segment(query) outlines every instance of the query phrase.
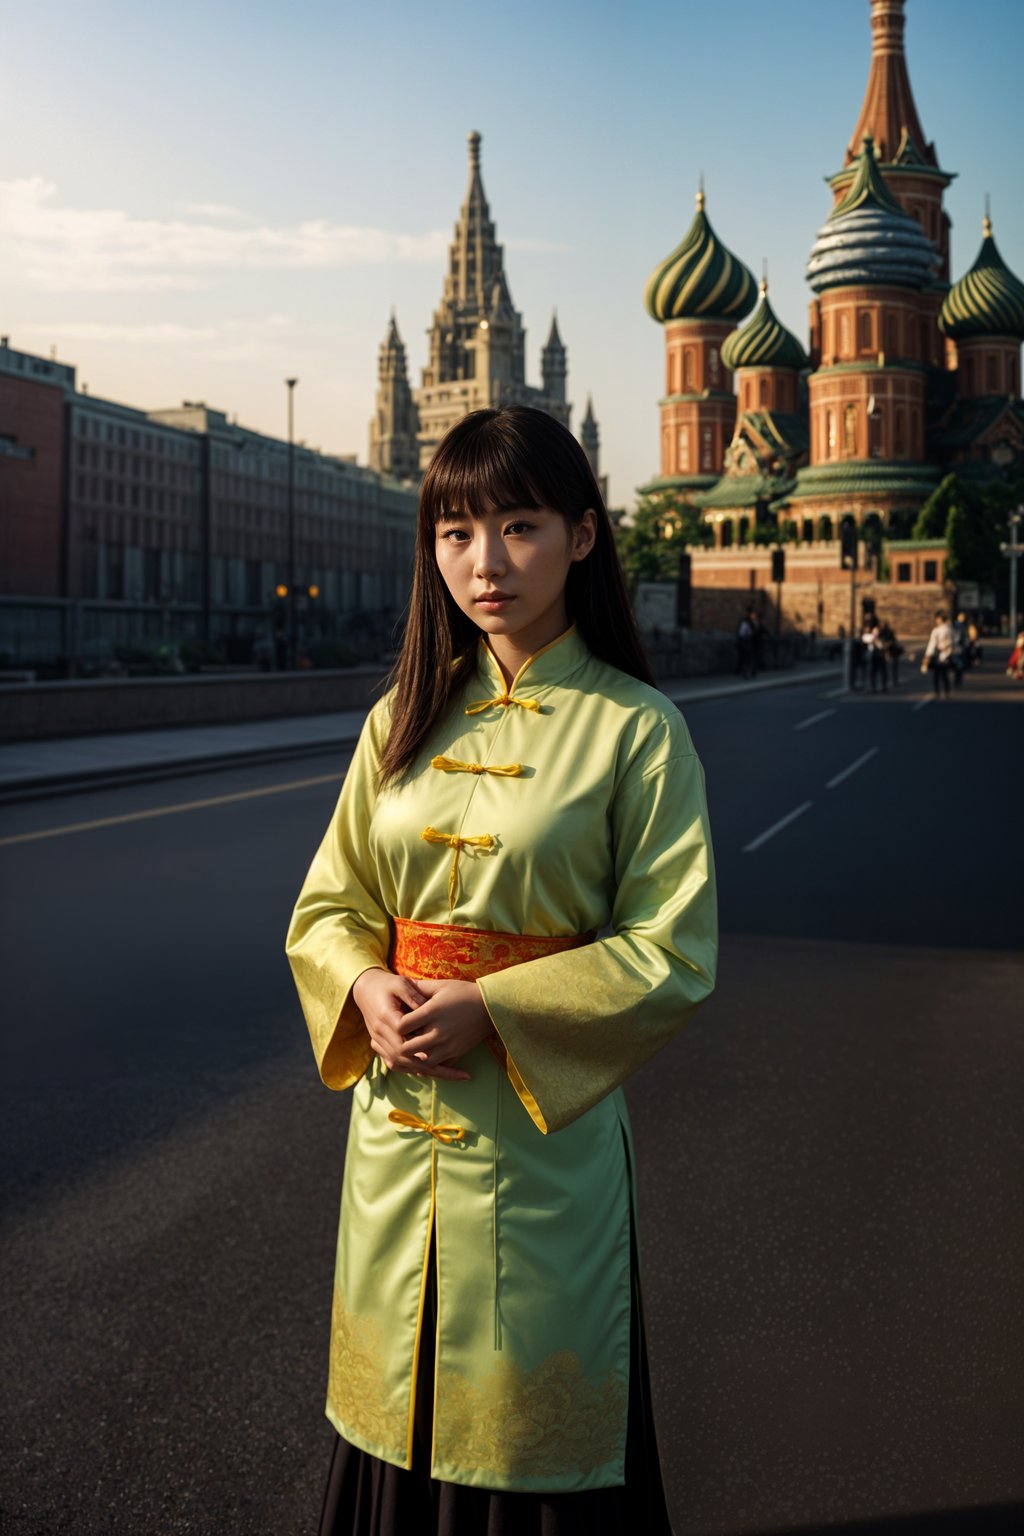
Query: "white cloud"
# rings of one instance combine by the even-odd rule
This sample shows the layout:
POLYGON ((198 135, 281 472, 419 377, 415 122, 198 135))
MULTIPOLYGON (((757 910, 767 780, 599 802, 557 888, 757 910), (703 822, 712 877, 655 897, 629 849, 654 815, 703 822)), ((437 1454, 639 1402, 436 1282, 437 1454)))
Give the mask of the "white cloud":
POLYGON ((119 209, 76 209, 59 205, 56 185, 40 176, 0 182, 0 237, 33 288, 51 292, 103 292, 193 290, 210 286, 209 273, 268 268, 322 268, 444 261, 448 237, 437 231, 414 236, 370 227, 339 225, 320 218, 278 228, 259 224, 236 229, 201 221, 138 219, 119 209))

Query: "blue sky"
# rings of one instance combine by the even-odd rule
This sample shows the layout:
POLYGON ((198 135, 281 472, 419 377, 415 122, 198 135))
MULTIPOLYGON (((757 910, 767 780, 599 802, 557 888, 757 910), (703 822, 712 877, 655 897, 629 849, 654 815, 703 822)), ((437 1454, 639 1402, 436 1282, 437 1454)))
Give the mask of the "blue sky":
MULTIPOLYGON (((483 179, 505 251, 510 290, 528 329, 528 377, 539 382, 539 351, 557 305, 577 426, 591 390, 616 505, 656 469, 663 336, 641 307, 645 277, 689 226, 699 172, 705 173, 708 213, 718 233, 757 275, 764 257, 779 317, 806 340, 805 259, 830 204, 822 177, 838 169, 862 99, 870 58, 869 0, 733 0, 733 4, 521 3, 515 7, 388 0, 373 5, 179 0, 172 8, 115 0, 48 0, 47 5, 6 7, 0 133, 0 328, 17 346, 74 361, 93 393, 152 408, 202 398, 262 430, 284 431, 286 374, 297 374, 296 432, 312 444, 365 459, 379 345, 393 304, 417 383, 454 219, 465 188, 467 131, 483 133, 483 179)), ((977 252, 986 191, 1003 257, 1024 277, 1020 83, 1024 62, 1024 5, 1015 0, 907 0, 907 53, 918 112, 945 168, 959 173, 947 195, 957 276, 977 252)))

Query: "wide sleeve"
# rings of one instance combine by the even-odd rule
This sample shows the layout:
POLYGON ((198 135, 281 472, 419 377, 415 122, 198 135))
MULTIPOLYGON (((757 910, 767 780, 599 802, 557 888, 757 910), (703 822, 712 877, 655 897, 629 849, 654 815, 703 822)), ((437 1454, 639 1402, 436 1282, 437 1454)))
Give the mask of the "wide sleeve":
POLYGON ((482 978, 478 983, 493 1024, 507 1052, 509 1078, 540 1131, 558 1131, 592 1107, 673 1037, 714 989, 717 954, 717 900, 702 768, 693 750, 675 750, 689 741, 682 727, 622 781, 610 809, 616 890, 612 914, 613 934, 589 945, 518 965, 482 978))
POLYGON ((321 1077, 327 1086, 338 1089, 354 1086, 373 1059, 368 1033, 350 992, 358 976, 370 967, 387 968, 390 939, 389 917, 383 907, 369 844, 370 821, 375 801, 380 749, 380 707, 375 708, 365 723, 328 828, 308 872, 293 913, 285 944, 321 1077))

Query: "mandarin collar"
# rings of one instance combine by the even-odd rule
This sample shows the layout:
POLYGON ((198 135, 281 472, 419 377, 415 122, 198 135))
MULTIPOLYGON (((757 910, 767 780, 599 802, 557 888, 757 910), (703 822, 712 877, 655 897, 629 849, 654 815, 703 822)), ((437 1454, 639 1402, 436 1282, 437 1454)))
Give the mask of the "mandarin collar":
MULTIPOLYGON (((540 689, 560 683, 583 664, 590 656, 589 648, 573 622, 563 633, 528 657, 514 677, 507 691, 508 695, 519 694, 529 695, 540 689)), ((501 669, 484 636, 478 642, 477 666, 479 675, 488 687, 496 687, 504 695, 506 691, 504 679, 501 669)))

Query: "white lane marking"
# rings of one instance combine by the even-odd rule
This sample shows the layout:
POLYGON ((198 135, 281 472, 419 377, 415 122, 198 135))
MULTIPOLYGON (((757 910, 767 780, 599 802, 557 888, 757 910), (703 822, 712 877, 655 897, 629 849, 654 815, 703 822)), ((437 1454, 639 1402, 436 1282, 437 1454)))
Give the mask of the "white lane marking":
POLYGON ((833 698, 837 698, 849 692, 845 684, 839 687, 824 693, 821 697, 828 699, 833 698))
POLYGON ((828 781, 826 787, 830 789, 838 785, 855 772, 873 757, 880 750, 876 747, 869 750, 834 777, 828 781))
POLYGON ((770 827, 752 841, 743 847, 742 851, 746 853, 753 852, 777 833, 783 829, 812 806, 813 801, 806 801, 770 827))
POLYGON ((792 728, 796 731, 801 731, 820 721, 830 717, 837 712, 833 707, 819 712, 805 719, 797 724, 792 728))
POLYGON ((341 780, 340 772, 297 781, 183 803, 45 829, 0 838, 0 846, 6 846, 174 814, 295 790, 341 780))
POLYGON ((926 705, 931 703, 935 696, 933 693, 926 694, 911 706, 912 712, 916 712, 926 705))

